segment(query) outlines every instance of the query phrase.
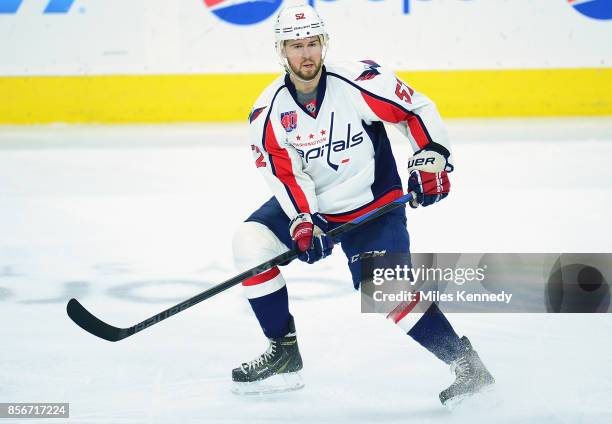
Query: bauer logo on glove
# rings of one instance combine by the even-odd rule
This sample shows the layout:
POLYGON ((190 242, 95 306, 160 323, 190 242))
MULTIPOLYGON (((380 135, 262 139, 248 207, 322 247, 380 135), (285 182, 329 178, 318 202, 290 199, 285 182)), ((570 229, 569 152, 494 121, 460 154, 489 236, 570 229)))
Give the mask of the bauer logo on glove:
POLYGON ((424 206, 428 206, 441 200, 448 196, 450 189, 450 182, 447 173, 453 170, 453 166, 447 162, 448 152, 439 146, 429 146, 418 152, 408 160, 408 169, 409 173, 408 187, 408 191, 414 193, 414 197, 409 203, 412 208, 416 208, 420 205, 424 206))

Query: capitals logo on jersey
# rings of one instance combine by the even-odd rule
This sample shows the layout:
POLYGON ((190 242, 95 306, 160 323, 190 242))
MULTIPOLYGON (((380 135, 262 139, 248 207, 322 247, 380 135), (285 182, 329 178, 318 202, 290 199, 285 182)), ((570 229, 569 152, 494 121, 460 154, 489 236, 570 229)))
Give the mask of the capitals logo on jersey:
POLYGON ((281 113, 280 120, 282 125, 286 131, 287 133, 291 132, 297 128, 297 124, 298 116, 296 111, 288 111, 290 112, 285 112, 281 113))
MULTIPOLYGON (((327 165, 335 171, 338 171, 339 165, 350 162, 350 154, 346 151, 361 144, 364 140, 363 131, 354 134, 350 123, 348 122, 345 139, 332 140, 332 138, 325 137, 321 140, 327 140, 327 143, 307 150, 296 149, 299 155, 303 158, 306 163, 314 159, 323 158, 326 160, 327 165), (341 159, 340 164, 339 164, 333 162, 331 156, 333 151, 334 154, 348 155, 341 159)), ((331 134, 334 124, 334 112, 331 112, 330 127, 329 133, 331 134)), ((326 131, 322 131, 322 134, 326 134, 326 131)))

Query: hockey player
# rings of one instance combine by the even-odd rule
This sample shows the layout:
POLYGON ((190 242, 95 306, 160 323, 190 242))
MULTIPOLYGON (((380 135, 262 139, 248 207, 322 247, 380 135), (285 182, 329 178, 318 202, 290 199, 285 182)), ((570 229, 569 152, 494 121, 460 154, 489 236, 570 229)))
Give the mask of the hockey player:
MULTIPOLYGON (((415 91, 389 70, 371 60, 334 65, 323 64, 328 43, 328 36, 323 22, 311 6, 286 7, 279 13, 275 26, 276 50, 286 72, 269 86, 257 100, 249 117, 251 146, 256 164, 274 195, 237 228, 233 242, 235 262, 240 269, 250 268, 296 246, 302 254, 298 258, 310 264, 330 255, 335 243, 326 234, 329 229, 360 216, 404 194, 383 121, 395 125, 407 138, 415 152, 414 158, 436 154, 446 163, 444 172, 428 173, 415 168, 409 173, 408 190, 416 194, 411 206, 428 206, 445 198, 450 190, 448 174, 453 168, 447 133, 434 104, 425 96, 415 91)), ((289 311, 287 289, 279 267, 275 267, 243 282, 246 296, 269 342, 268 350, 252 361, 244 363, 231 372, 236 392, 297 389, 303 385, 296 372, 303 368, 293 318, 289 311)), ((409 314, 414 305, 400 305, 388 316, 414 340, 452 367, 456 376, 455 382, 439 394, 441 402, 448 405, 495 382, 466 337, 459 337, 434 302, 421 314, 409 314)), ((398 208, 352 232, 346 233, 338 239, 349 261, 354 287, 358 288, 362 280, 359 257, 373 251, 401 254, 410 260, 405 208, 398 208)))

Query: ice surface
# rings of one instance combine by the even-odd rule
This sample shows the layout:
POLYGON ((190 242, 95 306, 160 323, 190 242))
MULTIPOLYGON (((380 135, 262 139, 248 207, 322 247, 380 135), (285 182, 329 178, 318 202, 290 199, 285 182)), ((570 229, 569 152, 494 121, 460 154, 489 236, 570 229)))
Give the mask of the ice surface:
MULTIPOLYGON (((461 408, 451 413, 441 407, 436 395, 452 381, 449 369, 380 316, 362 314, 340 249, 328 260, 314 266, 293 263, 285 269, 305 367, 302 373, 307 386, 298 392, 260 397, 238 397, 230 393, 230 369, 264 351, 267 346, 239 286, 121 342, 111 344, 85 333, 66 318, 65 303, 73 296, 111 325, 129 326, 234 274, 230 244, 232 229, 270 195, 253 164, 245 127, 184 125, 143 127, 64 126, 0 127, 0 401, 71 402, 71 423, 258 423, 281 422, 312 423, 612 423, 612 315, 495 314, 450 316, 458 333, 468 335, 497 380, 497 405, 461 408)), ((612 118, 473 121, 449 121, 456 163, 451 196, 435 207, 408 212, 412 250, 428 252, 611 252, 612 178, 612 118)), ((393 147, 400 166, 409 153, 408 145, 393 131, 393 147)))

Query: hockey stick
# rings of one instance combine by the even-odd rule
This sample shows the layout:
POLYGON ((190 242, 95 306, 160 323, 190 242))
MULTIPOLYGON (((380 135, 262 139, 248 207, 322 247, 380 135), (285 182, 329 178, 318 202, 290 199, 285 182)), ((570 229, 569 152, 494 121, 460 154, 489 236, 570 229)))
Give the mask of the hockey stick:
MULTIPOLYGON (((119 328, 108 324, 99 319, 91 313, 77 300, 73 298, 67 303, 67 312, 69 317, 79 326, 86 331, 96 336, 109 341, 119 341, 172 316, 238 284, 247 279, 293 259, 297 257, 299 253, 296 249, 292 249, 240 274, 172 307, 165 310, 139 323, 127 328, 119 328)), ((366 223, 371 221, 408 202, 413 198, 413 193, 408 193, 364 215, 330 230, 327 234, 333 238, 337 237, 366 223)))

